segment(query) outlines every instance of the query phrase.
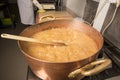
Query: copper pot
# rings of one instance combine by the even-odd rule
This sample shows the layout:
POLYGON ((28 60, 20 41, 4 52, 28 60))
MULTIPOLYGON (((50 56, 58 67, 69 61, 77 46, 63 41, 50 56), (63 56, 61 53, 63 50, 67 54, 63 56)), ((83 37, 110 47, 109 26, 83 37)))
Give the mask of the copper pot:
POLYGON ((103 38, 101 34, 96 30, 92 27, 91 26, 79 21, 73 20, 51 20, 53 21, 49 21, 34 25, 27 28, 23 31, 22 31, 20 35, 29 37, 34 34, 40 31, 50 29, 50 28, 65 27, 63 28, 69 27, 78 29, 78 30, 83 32, 92 38, 96 43, 98 48, 98 52, 93 55, 81 60, 69 62, 63 62, 59 63, 55 62, 51 62, 37 59, 27 54, 25 45, 23 44, 26 43, 22 41, 18 41, 18 44, 20 49, 24 55, 31 69, 35 75, 44 80, 74 80, 81 79, 85 76, 87 76, 95 74, 104 70, 109 64, 110 66, 111 61, 108 59, 106 59, 96 60, 99 53, 103 45, 103 38))

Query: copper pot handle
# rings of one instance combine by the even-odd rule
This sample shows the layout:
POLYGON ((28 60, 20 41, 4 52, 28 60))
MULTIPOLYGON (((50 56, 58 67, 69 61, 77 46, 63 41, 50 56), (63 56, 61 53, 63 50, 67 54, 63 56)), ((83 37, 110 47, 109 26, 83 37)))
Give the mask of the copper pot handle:
POLYGON ((54 20, 55 20, 55 16, 51 15, 44 15, 46 16, 41 16, 40 19, 41 22, 45 21, 54 20))
POLYGON ((72 72, 68 75, 69 78, 73 78, 77 75, 80 74, 84 76, 90 76, 98 73, 104 70, 111 64, 111 60, 109 59, 102 59, 95 61, 88 64, 79 69, 76 70, 72 72))

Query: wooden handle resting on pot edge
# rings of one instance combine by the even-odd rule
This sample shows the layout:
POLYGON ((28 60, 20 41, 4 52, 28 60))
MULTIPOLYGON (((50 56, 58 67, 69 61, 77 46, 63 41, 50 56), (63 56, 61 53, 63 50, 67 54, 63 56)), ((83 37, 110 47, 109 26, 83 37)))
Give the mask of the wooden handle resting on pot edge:
POLYGON ((80 74, 84 76, 90 76, 98 73, 103 71, 104 70, 111 64, 111 60, 109 59, 100 59, 102 60, 98 60, 90 63, 84 66, 83 67, 72 72, 68 75, 69 78, 73 78, 78 75, 80 74))

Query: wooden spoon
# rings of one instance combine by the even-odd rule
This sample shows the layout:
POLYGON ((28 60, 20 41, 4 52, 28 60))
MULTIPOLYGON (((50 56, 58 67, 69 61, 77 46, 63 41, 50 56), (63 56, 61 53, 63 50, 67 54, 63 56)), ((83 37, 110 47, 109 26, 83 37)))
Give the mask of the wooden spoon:
POLYGON ((32 42, 38 43, 46 45, 61 46, 66 46, 66 44, 62 42, 42 42, 44 41, 41 42, 40 40, 33 38, 26 37, 14 35, 4 33, 0 35, 2 36, 0 37, 10 39, 23 41, 32 42))

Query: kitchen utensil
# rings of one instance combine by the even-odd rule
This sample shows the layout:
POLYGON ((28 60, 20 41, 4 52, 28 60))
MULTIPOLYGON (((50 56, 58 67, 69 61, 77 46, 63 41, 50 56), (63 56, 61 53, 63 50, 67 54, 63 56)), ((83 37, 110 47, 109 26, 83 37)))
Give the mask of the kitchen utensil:
POLYGON ((57 46, 60 45, 58 46, 63 46, 64 45, 65 47, 66 44, 62 42, 54 42, 56 41, 52 42, 48 42, 44 41, 44 42, 34 38, 26 37, 15 35, 13 35, 4 33, 0 35, 2 36, 0 37, 4 38, 18 40, 30 42, 33 42, 42 44, 47 45, 51 45, 55 46, 53 45, 57 46))

